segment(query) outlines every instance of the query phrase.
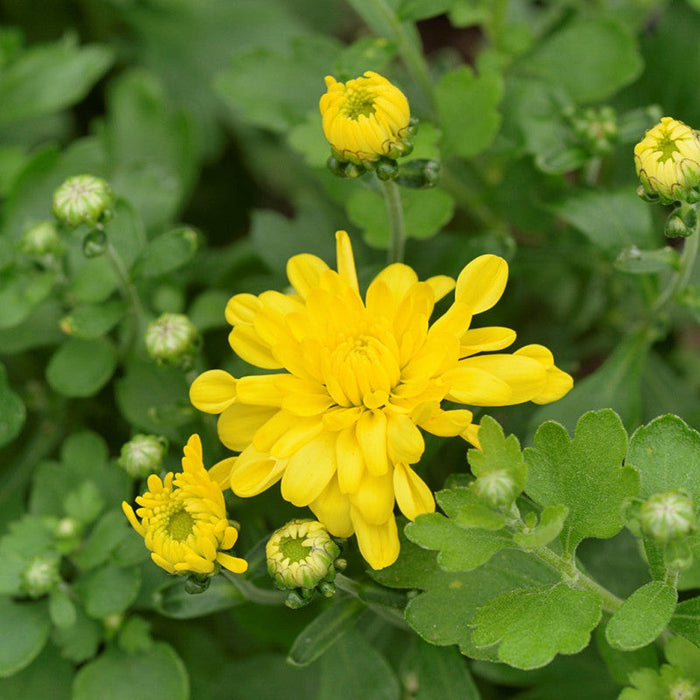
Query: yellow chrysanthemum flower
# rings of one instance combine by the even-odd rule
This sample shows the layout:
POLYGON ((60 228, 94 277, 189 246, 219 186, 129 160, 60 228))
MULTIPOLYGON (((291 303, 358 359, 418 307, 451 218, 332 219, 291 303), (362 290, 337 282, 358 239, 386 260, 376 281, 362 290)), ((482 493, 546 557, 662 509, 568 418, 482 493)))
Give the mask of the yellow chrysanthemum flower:
POLYGON ((237 540, 238 531, 228 522, 221 485, 217 482, 215 469, 208 472, 203 466, 201 442, 198 435, 192 435, 184 449, 182 464, 183 471, 175 475, 170 471, 162 480, 153 473, 147 478, 148 491, 135 499, 139 506, 136 511, 126 502, 122 503, 123 511, 138 534, 142 536, 154 562, 171 574, 193 573, 207 575, 215 573, 220 565, 236 574, 247 571, 247 562, 228 553, 237 540))
POLYGON ((658 125, 647 131, 643 139, 635 146, 634 153, 636 171, 646 193, 652 197, 657 196, 665 203, 686 199, 691 191, 700 185, 700 133, 682 122, 669 117, 663 117, 658 125))
POLYGON ((296 255, 288 261, 287 273, 296 294, 267 291, 260 295, 237 294, 227 304, 226 316, 233 329, 228 339, 235 352, 247 362, 275 373, 235 378, 223 370, 208 370, 195 380, 190 391, 191 402, 202 411, 220 415, 218 429, 221 442, 241 455, 221 462, 216 468, 230 471, 230 486, 238 496, 254 496, 281 480, 282 497, 299 507, 308 506, 333 535, 345 538, 355 532, 363 556, 375 570, 391 565, 400 551, 393 503, 410 519, 435 509, 432 492, 410 466, 419 461, 425 448, 420 428, 439 436, 461 436, 477 445, 477 428, 468 409, 442 410, 442 400, 475 406, 499 406, 529 401, 548 403, 565 395, 573 385, 571 377, 555 367, 551 353, 544 346, 530 345, 512 354, 481 354, 510 346, 516 332, 500 327, 469 329, 472 316, 491 308, 499 299, 507 281, 507 263, 500 257, 485 254, 467 265, 456 280, 441 275, 420 283, 413 269, 401 263, 388 266, 370 283, 364 302, 360 294, 349 236, 343 231, 336 233, 338 272, 313 255, 296 255), (431 327, 429 322, 435 303, 456 287, 455 302, 431 327))
POLYGON ((372 162, 383 156, 394 159, 410 151, 411 146, 407 138, 410 134, 410 109, 406 96, 383 76, 368 70, 361 77, 340 83, 330 76, 324 77, 328 92, 320 98, 319 106, 323 122, 323 131, 339 160, 357 163, 372 162))

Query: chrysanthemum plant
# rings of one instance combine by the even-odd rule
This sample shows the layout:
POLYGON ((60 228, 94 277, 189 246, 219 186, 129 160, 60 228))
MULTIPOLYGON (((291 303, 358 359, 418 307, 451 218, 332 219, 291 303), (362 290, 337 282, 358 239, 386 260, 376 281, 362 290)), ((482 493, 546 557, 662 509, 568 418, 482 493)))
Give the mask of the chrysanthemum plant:
POLYGON ((270 698, 491 698, 522 691, 529 697, 700 698, 700 378, 697 348, 700 166, 700 105, 666 90, 667 73, 644 68, 677 59, 673 74, 688 97, 697 78, 682 71, 700 36, 700 13, 680 2, 595 4, 355 0, 326 3, 174 3, 162 28, 146 7, 86 0, 83 26, 120 28, 120 65, 108 43, 82 45, 72 38, 23 47, 20 30, 0 28, 0 432, 4 469, 0 477, 0 697, 270 698), (72 144, 66 110, 105 87, 104 99, 81 102, 72 144), (338 23, 345 44, 313 29, 338 23), (693 39, 687 47, 676 34, 682 25, 693 39))

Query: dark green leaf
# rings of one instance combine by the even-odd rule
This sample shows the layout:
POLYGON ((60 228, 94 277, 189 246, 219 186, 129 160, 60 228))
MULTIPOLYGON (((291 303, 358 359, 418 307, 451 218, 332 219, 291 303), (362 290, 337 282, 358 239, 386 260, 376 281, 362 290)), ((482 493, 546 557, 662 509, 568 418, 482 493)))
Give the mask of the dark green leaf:
POLYGON ((74 672, 72 664, 60 656, 54 647, 48 644, 29 666, 8 678, 0 678, 0 696, 8 700, 28 700, 37 698, 50 698, 54 700, 71 700, 70 690, 74 672))
POLYGON ((196 232, 192 228, 182 227, 167 232, 150 241, 136 265, 133 272, 134 276, 149 277, 156 277, 167 273, 179 268, 192 259, 198 247, 198 240, 196 232))
POLYGON ((658 667, 658 658, 656 649, 653 644, 631 651, 627 650, 623 651, 612 647, 606 639, 604 627, 601 623, 596 629, 595 638, 597 649, 611 675, 618 684, 623 685, 628 683, 630 673, 637 669, 644 667, 654 668, 658 667))
POLYGON ((0 627, 0 678, 10 676, 29 665, 42 650, 47 640, 51 624, 45 601, 16 602, 6 597, 0 597, 0 619, 2 623, 0 627))
POLYGON ((70 314, 61 320, 61 325, 67 334, 74 337, 87 340, 100 337, 108 333, 123 317, 126 310, 124 303, 117 300, 96 304, 80 304, 73 309, 70 314))
POLYGON ((335 62, 332 75, 338 80, 343 82, 358 77, 368 70, 380 71, 395 57, 397 50, 396 44, 383 37, 362 37, 340 52, 335 62))
POLYGON ((62 656, 76 663, 81 663, 95 656, 103 637, 103 625, 98 621, 88 617, 81 606, 76 606, 76 620, 72 626, 64 628, 54 627, 51 637, 53 643, 60 648, 62 656))
POLYGON ((684 601, 678 604, 672 617, 669 626, 672 631, 690 641, 700 648, 700 597, 696 597, 684 601))
POLYGON ((11 389, 7 377, 7 373, 4 365, 0 362, 0 447, 10 443, 21 431, 26 419, 26 409, 24 404, 20 397, 11 389))
POLYGON ((50 293, 54 283, 54 274, 49 272, 29 272, 12 271, 3 273, 0 283, 0 328, 10 328, 18 325, 28 317, 50 293))
MULTIPOLYGON (((180 577, 170 577, 166 585, 160 588, 154 598, 155 609, 164 616, 176 619, 191 619, 222 611, 243 603, 248 599, 224 576, 217 576, 212 579, 208 588, 202 593, 195 595, 190 594, 185 591, 185 579, 180 577)), ((146 565, 151 568, 155 565, 149 559, 146 565)))
POLYGON ((86 612, 93 618, 101 619, 110 615, 123 614, 136 597, 141 580, 139 570, 133 567, 125 568, 109 564, 91 572, 80 580, 78 588, 84 601, 86 612))
POLYGON ((623 250, 618 256, 614 264, 615 268, 623 272, 634 274, 644 274, 677 270, 680 262, 680 256, 674 249, 668 246, 654 250, 641 250, 635 246, 623 250))
POLYGON ((50 360, 46 370, 47 381, 53 389, 64 396, 75 397, 86 397, 95 395, 110 379, 116 367, 116 354, 111 344, 102 338, 87 340, 72 338, 62 345, 54 354, 50 360))

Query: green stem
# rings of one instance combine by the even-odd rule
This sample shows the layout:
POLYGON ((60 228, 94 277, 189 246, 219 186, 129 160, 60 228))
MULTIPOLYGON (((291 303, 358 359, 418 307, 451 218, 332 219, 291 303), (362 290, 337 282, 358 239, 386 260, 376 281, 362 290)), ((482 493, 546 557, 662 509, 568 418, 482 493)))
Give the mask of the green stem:
POLYGON ((336 588, 360 601, 376 614, 397 628, 404 630, 410 629, 404 618, 403 611, 406 600, 404 596, 395 592, 369 584, 361 584, 342 574, 337 574, 334 580, 336 588))
POLYGON ((133 343, 136 338, 142 337, 145 331, 145 312, 141 300, 135 287, 131 281, 128 271, 121 257, 109 240, 106 247, 105 253, 111 264, 118 280, 121 294, 128 306, 131 315, 132 323, 130 331, 123 344, 123 350, 127 351, 131 349, 133 343))
POLYGON ((667 286, 658 297, 652 308, 652 312, 658 312, 684 290, 688 284, 692 274, 695 261, 697 257, 700 243, 700 218, 691 234, 685 239, 683 251, 681 255, 679 268, 672 278, 667 286))
POLYGON ((403 209, 398 185, 393 180, 385 181, 380 181, 382 190, 388 215, 390 227, 390 244, 388 252, 388 263, 403 262, 404 257, 405 237, 405 231, 403 209))
POLYGON ((571 560, 565 559, 546 547, 541 547, 532 551, 538 558, 560 574, 562 578, 571 588, 590 592, 599 596, 602 600, 604 610, 612 614, 622 606, 623 601, 591 578, 581 572, 571 560))

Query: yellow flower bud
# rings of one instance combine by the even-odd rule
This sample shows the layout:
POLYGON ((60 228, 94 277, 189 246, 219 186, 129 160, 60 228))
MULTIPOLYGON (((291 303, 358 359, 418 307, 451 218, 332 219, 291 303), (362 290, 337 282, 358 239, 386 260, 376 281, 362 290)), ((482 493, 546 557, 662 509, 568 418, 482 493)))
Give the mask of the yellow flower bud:
POLYGON ((330 76, 325 77, 327 92, 320 99, 319 107, 323 120, 323 131, 332 148, 337 159, 358 164, 373 162, 382 157, 393 159, 410 152, 412 148, 409 104, 404 94, 385 78, 371 71, 366 71, 363 76, 341 83, 330 76))
POLYGON ((646 195, 654 198, 658 197, 663 203, 688 200, 697 201, 697 189, 700 184, 700 133, 683 123, 670 117, 663 117, 659 124, 647 131, 643 139, 635 146, 634 153, 636 170, 646 195))

